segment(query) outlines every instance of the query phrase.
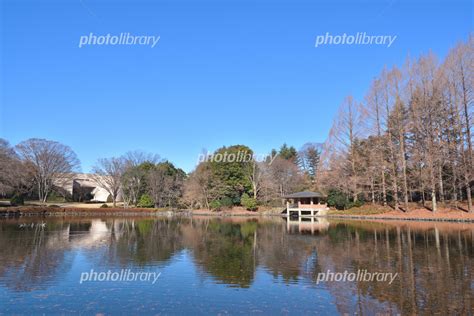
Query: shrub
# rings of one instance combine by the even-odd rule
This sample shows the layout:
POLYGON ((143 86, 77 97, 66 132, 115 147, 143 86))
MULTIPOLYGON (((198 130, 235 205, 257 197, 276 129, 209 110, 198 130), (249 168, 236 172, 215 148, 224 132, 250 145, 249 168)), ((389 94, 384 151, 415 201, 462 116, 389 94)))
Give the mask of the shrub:
POLYGON ((343 210, 348 209, 354 207, 359 207, 365 204, 364 203, 361 196, 357 201, 353 202, 350 202, 350 196, 349 196, 345 193, 339 190, 335 189, 331 189, 328 194, 327 202, 328 206, 333 207, 334 207, 339 210, 343 210))
POLYGON ((335 189, 331 189, 328 194, 327 201, 327 205, 331 207, 334 207, 339 210, 342 210, 347 208, 349 201, 347 195, 343 192, 335 189))
POLYGON ((232 208, 233 204, 234 206, 234 200, 233 202, 232 198, 228 197, 224 197, 220 199, 220 205, 224 208, 232 208))
POLYGON ((243 206, 248 210, 253 211, 257 210, 257 200, 251 197, 246 193, 244 193, 241 198, 240 202, 242 206, 243 206))
POLYGON ((221 206, 221 202, 217 200, 214 200, 209 203, 209 205, 210 209, 214 211, 218 211, 220 210, 222 205, 221 206))
POLYGON ((147 208, 152 208, 154 205, 154 203, 151 197, 147 194, 142 194, 140 198, 138 203, 137 206, 147 208))
POLYGON ((24 197, 21 195, 19 195, 15 194, 10 200, 10 204, 13 206, 25 205, 24 204, 24 197))
POLYGON ((108 208, 108 205, 104 203, 104 204, 101 205, 100 208, 108 208))

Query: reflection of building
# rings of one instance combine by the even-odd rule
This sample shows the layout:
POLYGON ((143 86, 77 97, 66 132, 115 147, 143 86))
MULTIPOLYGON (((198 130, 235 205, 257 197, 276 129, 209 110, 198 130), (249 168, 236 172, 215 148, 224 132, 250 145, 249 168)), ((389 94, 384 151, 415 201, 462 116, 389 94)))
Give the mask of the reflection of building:
POLYGON ((321 232, 328 230, 329 226, 329 222, 326 218, 314 217, 300 217, 295 220, 291 220, 291 217, 287 217, 287 231, 290 233, 309 233, 313 234, 321 232))
POLYGON ((326 215, 328 208, 326 203, 324 202, 325 196, 318 192, 303 191, 305 192, 297 192, 283 197, 286 199, 286 213, 288 216, 297 215, 298 217, 307 216, 305 217, 311 216, 326 215))
POLYGON ((107 237, 111 234, 105 222, 101 220, 95 219, 97 220, 86 221, 88 222, 71 223, 69 226, 69 241, 71 247, 84 248, 88 248, 96 246, 107 237))
MULTIPOLYGON (((69 197, 72 197, 73 201, 81 202, 85 202, 89 201, 94 202, 112 202, 112 198, 110 194, 105 187, 102 186, 98 183, 104 183, 104 181, 96 181, 106 176, 102 176, 90 174, 74 174, 57 181, 56 185, 66 192, 69 197)), ((122 201, 122 196, 120 191, 116 201, 122 201)))

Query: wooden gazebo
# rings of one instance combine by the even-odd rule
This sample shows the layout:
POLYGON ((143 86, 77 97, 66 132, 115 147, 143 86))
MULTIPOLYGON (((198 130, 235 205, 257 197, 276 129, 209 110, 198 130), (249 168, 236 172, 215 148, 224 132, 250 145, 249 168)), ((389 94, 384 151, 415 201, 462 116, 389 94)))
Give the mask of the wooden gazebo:
POLYGON ((325 203, 326 196, 319 192, 303 191, 287 195, 283 197, 286 201, 286 212, 287 216, 296 215, 300 217, 304 216, 308 216, 312 217, 314 216, 325 215, 328 209, 326 202, 325 203))

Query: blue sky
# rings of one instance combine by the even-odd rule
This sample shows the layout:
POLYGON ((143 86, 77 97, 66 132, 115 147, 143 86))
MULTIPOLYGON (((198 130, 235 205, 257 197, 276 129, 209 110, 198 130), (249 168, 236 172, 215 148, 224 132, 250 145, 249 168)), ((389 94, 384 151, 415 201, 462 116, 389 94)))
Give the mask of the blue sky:
POLYGON ((258 153, 266 153, 285 142, 298 148, 307 142, 324 142, 338 106, 346 95, 352 94, 361 101, 372 79, 386 65, 401 65, 408 55, 417 56, 430 50, 442 57, 457 41, 464 40, 473 29, 473 1, 410 1, 382 0, 374 1, 260 0, 158 0, 154 1, 70 0, 1 0, 0 83, 1 90, 0 117, 0 136, 15 144, 32 136, 60 141, 72 147, 82 161, 82 170, 88 172, 97 158, 120 155, 129 150, 142 150, 160 154, 188 172, 192 170, 202 149, 212 151, 223 145, 247 144, 258 153), (337 45, 314 48, 316 36, 327 33, 335 35, 365 32, 370 35, 397 35, 393 46, 357 46, 337 45), (78 47, 80 37, 92 33, 99 35, 127 33, 161 37, 155 48, 140 46, 94 46, 78 47))

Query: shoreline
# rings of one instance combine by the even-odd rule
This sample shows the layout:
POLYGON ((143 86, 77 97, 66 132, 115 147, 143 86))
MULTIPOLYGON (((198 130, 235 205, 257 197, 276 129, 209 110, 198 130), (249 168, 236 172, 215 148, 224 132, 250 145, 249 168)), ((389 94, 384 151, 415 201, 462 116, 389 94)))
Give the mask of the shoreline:
MULTIPOLYGON (((31 217, 37 216, 41 217, 54 216, 74 216, 78 217, 89 216, 114 216, 118 217, 131 216, 165 216, 169 217, 176 216, 191 216, 228 217, 286 217, 286 215, 277 210, 271 210, 256 212, 241 210, 231 210, 216 212, 205 210, 170 210, 143 208, 125 208, 119 207, 97 208, 65 207, 20 206, 22 207, 0 207, 0 218, 8 218, 31 217)), ((428 211, 413 211, 407 213, 392 211, 383 213, 363 215, 363 214, 329 214, 322 216, 315 216, 319 218, 338 219, 369 220, 385 220, 412 221, 435 222, 474 223, 474 214, 461 212, 440 212, 434 214, 428 211)))
POLYGON ((474 218, 454 218, 432 217, 433 218, 425 217, 399 217, 389 216, 357 215, 326 215, 325 218, 341 219, 362 220, 371 220, 375 221, 379 220, 386 221, 402 221, 411 222, 415 221, 422 222, 440 222, 463 223, 474 223, 474 218))

